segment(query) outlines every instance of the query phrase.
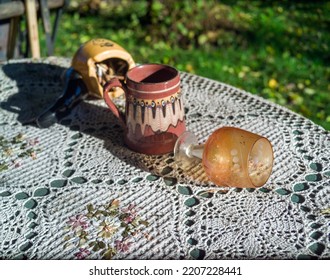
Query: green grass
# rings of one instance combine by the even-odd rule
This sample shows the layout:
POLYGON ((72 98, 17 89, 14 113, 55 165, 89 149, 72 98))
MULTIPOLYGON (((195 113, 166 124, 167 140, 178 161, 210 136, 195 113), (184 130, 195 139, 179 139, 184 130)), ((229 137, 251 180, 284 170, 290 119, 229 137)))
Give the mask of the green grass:
POLYGON ((113 40, 130 52, 136 62, 153 62, 170 64, 181 70, 207 77, 238 87, 284 106, 310 119, 330 131, 330 69, 329 65, 330 21, 330 3, 322 1, 223 1, 219 2, 215 1, 191 1, 185 0, 170 13, 166 13, 166 8, 157 2, 152 11, 154 15, 152 24, 145 24, 146 8, 146 1, 123 1, 120 7, 105 7, 96 15, 82 14, 81 10, 71 9, 71 13, 65 13, 62 19, 56 43, 55 55, 72 57, 80 44, 90 39, 99 37, 113 40), (208 15, 211 25, 205 20, 204 11, 196 15, 194 7, 200 5, 212 5, 208 15), (221 14, 222 18, 217 21, 213 15, 221 14), (192 14, 197 18, 195 23, 192 14))

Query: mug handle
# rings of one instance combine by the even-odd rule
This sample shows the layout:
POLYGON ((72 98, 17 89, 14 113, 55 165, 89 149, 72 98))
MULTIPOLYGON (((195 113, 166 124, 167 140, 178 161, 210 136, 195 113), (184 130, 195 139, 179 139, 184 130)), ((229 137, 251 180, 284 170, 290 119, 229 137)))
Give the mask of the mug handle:
POLYGON ((119 87, 123 89, 125 93, 125 97, 127 94, 127 90, 125 85, 121 83, 119 79, 117 78, 113 78, 107 82, 106 83, 103 88, 103 97, 106 103, 114 115, 118 118, 121 123, 122 126, 125 127, 125 115, 120 111, 119 111, 117 107, 111 99, 109 95, 109 91, 114 87, 119 87))

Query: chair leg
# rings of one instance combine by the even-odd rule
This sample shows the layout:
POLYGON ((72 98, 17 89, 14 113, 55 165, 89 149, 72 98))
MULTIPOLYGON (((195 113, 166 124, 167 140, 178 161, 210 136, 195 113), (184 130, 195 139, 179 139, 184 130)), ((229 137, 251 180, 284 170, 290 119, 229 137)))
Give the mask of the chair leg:
POLYGON ((7 50, 7 59, 11 59, 14 57, 16 48, 16 42, 18 34, 19 29, 19 25, 20 19, 19 17, 13 17, 15 18, 11 18, 10 22, 8 35, 7 50))
POLYGON ((40 12, 41 10, 42 21, 45 33, 47 50, 47 55, 49 56, 53 55, 54 51, 54 42, 52 39, 52 32, 51 27, 50 14, 48 6, 48 0, 39 0, 40 4, 40 12))
POLYGON ((52 41, 55 42, 56 37, 57 33, 60 20, 61 17, 63 13, 63 7, 56 9, 56 15, 53 27, 52 34, 52 41))
POLYGON ((36 4, 35 0, 25 0, 26 12, 27 17, 27 21, 29 37, 29 41, 31 50, 31 54, 33 58, 40 58, 40 53, 39 36, 38 32, 37 15, 36 4))

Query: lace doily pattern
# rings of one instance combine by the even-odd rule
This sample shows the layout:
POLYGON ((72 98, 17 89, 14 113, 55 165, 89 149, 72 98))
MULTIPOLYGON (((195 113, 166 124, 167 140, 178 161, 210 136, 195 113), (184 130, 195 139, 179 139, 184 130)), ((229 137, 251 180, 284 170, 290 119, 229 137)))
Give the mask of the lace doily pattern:
MULTIPOLYGON (((47 129, 39 129, 33 122, 34 118, 59 97, 63 89, 61 75, 71 62, 67 59, 53 57, 41 60, 14 60, 1 65, 0 78, 0 258, 6 259, 253 259, 325 259, 330 257, 330 133, 310 121, 280 106, 271 103, 244 91, 216 81, 181 72, 181 77, 187 127, 195 133, 202 144, 215 129, 224 126, 236 126, 267 137, 274 147, 275 159, 272 175, 266 185, 257 189, 246 189, 219 187, 209 182, 200 164, 195 162, 185 171, 175 163, 172 153, 162 156, 148 156, 130 151, 124 144, 120 124, 102 100, 86 100, 73 109, 72 113, 60 122, 47 129)), ((121 109, 124 105, 124 98, 114 100, 121 109)))

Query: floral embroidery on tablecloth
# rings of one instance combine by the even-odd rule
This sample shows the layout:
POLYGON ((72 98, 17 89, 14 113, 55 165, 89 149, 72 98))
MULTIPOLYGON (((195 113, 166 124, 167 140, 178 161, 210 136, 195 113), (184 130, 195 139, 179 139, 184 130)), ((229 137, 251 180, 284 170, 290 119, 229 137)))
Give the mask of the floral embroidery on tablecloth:
POLYGON ((16 168, 20 167, 22 164, 24 159, 28 158, 32 158, 33 160, 37 158, 37 152, 41 150, 37 146, 39 142, 38 138, 30 138, 22 133, 18 133, 18 134, 11 138, 6 138, 0 134, 0 157, 3 159, 0 159, 0 172, 5 171, 13 167, 16 168))
POLYGON ((66 223, 66 229, 68 233, 64 238, 66 242, 64 248, 75 247, 73 254, 76 259, 93 258, 93 254, 99 254, 102 259, 112 259, 116 254, 129 252, 131 246, 134 242, 135 238, 140 234, 148 238, 148 235, 142 231, 148 226, 148 222, 142 219, 138 214, 139 209, 136 205, 131 204, 126 207, 120 207, 120 201, 115 199, 109 203, 104 205, 98 205, 88 204, 85 213, 81 213, 71 216, 66 223))

